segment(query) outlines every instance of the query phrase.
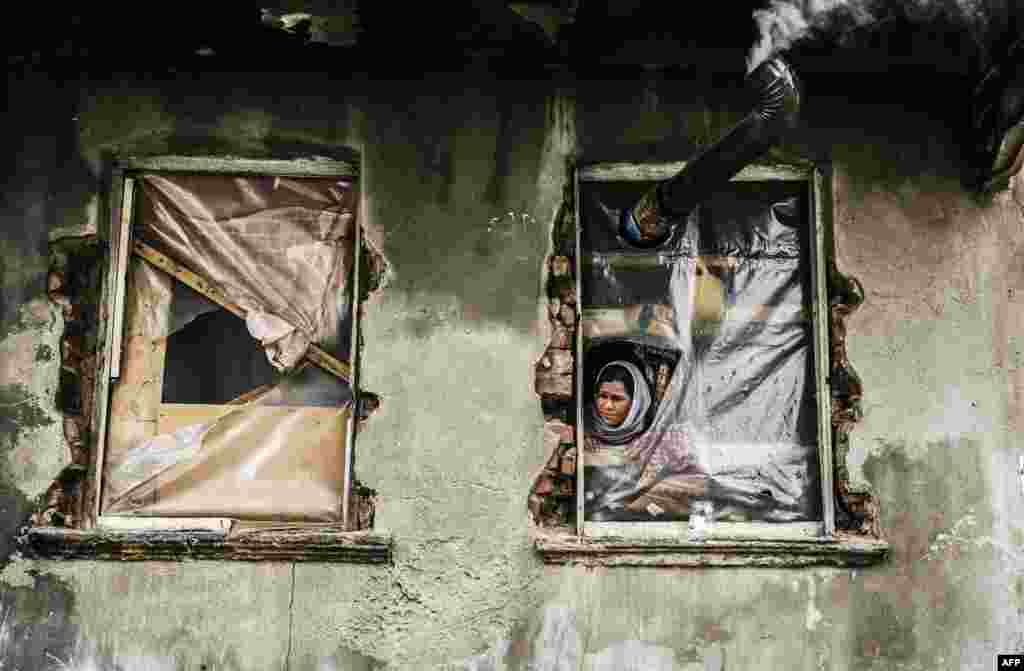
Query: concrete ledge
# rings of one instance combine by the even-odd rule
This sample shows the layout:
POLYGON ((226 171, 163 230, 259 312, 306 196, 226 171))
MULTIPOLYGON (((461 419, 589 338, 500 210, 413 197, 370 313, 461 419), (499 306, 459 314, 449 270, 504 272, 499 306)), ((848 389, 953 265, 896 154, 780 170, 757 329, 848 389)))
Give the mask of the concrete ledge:
POLYGON ((214 560, 331 562, 379 564, 390 563, 393 541, 390 533, 379 531, 349 532, 330 527, 311 526, 287 526, 247 530, 243 533, 233 534, 207 529, 188 530, 184 529, 163 530, 149 529, 120 530, 110 529, 79 530, 50 527, 35 527, 27 530, 21 540, 22 551, 28 558, 136 561, 141 560, 174 561, 204 559, 214 560))
POLYGON ((569 533, 535 535, 535 546, 545 563, 593 566, 671 566, 688 567, 723 566, 799 567, 817 565, 844 567, 868 566, 884 561, 888 554, 889 544, 885 541, 842 535, 827 539, 792 541, 764 540, 721 540, 691 541, 675 538, 579 538, 569 533))

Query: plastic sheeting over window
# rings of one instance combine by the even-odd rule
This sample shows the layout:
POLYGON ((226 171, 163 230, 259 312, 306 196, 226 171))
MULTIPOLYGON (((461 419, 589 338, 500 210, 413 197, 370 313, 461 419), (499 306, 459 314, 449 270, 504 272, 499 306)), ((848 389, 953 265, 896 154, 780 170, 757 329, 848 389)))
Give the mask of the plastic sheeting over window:
POLYGON ((244 322, 138 257, 130 263, 126 296, 125 343, 121 378, 112 390, 109 436, 104 463, 103 514, 173 517, 227 517, 236 519, 335 522, 341 520, 344 474, 344 444, 353 397, 349 383, 301 360, 311 342, 341 360, 349 358, 352 311, 348 280, 352 265, 357 190, 350 180, 165 174, 140 174, 140 192, 135 234, 215 286, 246 313, 244 322))
POLYGON ((656 249, 634 249, 620 237, 620 213, 649 188, 650 182, 581 182, 583 324, 584 489, 586 521, 685 521, 695 509, 724 521, 807 521, 821 519, 820 487, 817 472, 817 425, 812 358, 811 292, 806 185, 780 182, 731 182, 679 223, 670 239, 656 249), (624 445, 613 439, 595 401, 599 388, 598 372, 616 361, 630 363, 644 378, 624 381, 626 391, 646 384, 654 393, 641 433, 624 445))
POLYGON ((266 346, 269 360, 281 370, 295 365, 309 345, 337 331, 337 294, 345 282, 351 261, 351 248, 346 255, 341 239, 351 239, 355 215, 356 192, 349 181, 298 179, 279 177, 227 177, 143 174, 143 235, 217 285, 246 312, 246 323, 252 335, 266 346))

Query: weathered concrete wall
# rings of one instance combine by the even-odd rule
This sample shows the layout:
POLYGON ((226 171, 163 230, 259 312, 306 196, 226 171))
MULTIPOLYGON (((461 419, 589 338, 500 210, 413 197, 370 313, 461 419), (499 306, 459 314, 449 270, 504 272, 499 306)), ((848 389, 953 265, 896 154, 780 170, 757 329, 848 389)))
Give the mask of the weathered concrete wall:
POLYGON ((8 562, 0 578, 0 656, 6 669, 463 669, 482 670, 990 669, 997 651, 1024 650, 1024 497, 1016 473, 1024 411, 1024 264, 1024 185, 983 205, 961 192, 949 122, 905 106, 810 94, 805 129, 789 149, 834 162, 836 247, 840 268, 863 281, 869 298, 850 324, 849 353, 865 384, 865 420, 853 433, 853 470, 877 487, 893 555, 888 564, 867 570, 655 569, 543 567, 530 547, 526 503, 529 473, 540 464, 542 417, 532 386, 533 365, 546 344, 542 268, 565 177, 564 160, 679 160, 718 135, 740 109, 733 81, 670 81, 659 75, 619 82, 494 82, 485 71, 412 82, 329 79, 318 75, 210 75, 89 82, 74 96, 40 80, 21 85, 23 93, 54 102, 52 112, 35 118, 26 102, 14 140, 26 169, 8 184, 14 197, 5 203, 4 287, 3 389, 24 389, 5 403, 0 462, 4 557, 19 517, 64 458, 64 445, 45 432, 56 419, 52 381, 58 362, 39 353, 61 330, 43 298, 46 235, 87 232, 94 224, 103 155, 118 153, 329 154, 348 146, 364 153, 365 219, 392 268, 388 286, 366 306, 363 384, 383 400, 359 441, 358 476, 380 493, 376 525, 396 534, 394 566, 8 562))

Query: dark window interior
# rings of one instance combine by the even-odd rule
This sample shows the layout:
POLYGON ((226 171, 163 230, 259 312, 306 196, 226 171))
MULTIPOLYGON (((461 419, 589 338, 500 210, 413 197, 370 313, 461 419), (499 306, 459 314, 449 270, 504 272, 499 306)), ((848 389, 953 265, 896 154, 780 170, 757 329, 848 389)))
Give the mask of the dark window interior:
POLYGON ((279 376, 267 360, 263 348, 252 338, 241 319, 222 308, 199 316, 168 338, 162 402, 179 403, 223 404, 264 384, 273 383, 279 376))

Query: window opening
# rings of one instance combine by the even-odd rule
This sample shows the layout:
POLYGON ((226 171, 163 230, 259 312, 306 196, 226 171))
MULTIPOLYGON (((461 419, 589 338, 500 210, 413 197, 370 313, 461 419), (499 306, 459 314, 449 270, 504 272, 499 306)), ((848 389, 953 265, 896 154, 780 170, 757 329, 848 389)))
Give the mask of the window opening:
MULTIPOLYGON (((113 517, 223 518, 244 522, 338 523, 354 528, 367 517, 348 510, 353 487, 354 379, 357 323, 352 298, 358 291, 359 236, 357 181, 351 171, 313 177, 144 171, 125 174, 121 216, 111 249, 119 250, 109 274, 115 285, 111 346, 110 416, 97 469, 97 511, 101 520, 113 517)), ((364 499, 367 491, 358 485, 356 495, 364 499)))
POLYGON ((614 166, 583 167, 577 177, 580 332, 577 354, 577 433, 583 437, 576 480, 578 532, 586 536, 620 535, 625 532, 682 534, 690 538, 713 538, 717 534, 823 536, 831 524, 831 497, 823 495, 822 473, 831 465, 828 394, 824 392, 818 357, 827 357, 823 303, 816 274, 819 238, 814 209, 819 181, 814 170, 748 168, 676 223, 673 233, 654 247, 640 247, 622 237, 621 212, 681 166, 614 166), (628 399, 625 416, 601 395, 608 390, 624 392, 628 399))

